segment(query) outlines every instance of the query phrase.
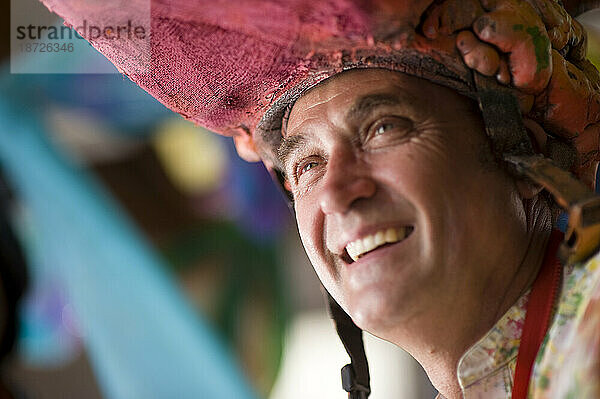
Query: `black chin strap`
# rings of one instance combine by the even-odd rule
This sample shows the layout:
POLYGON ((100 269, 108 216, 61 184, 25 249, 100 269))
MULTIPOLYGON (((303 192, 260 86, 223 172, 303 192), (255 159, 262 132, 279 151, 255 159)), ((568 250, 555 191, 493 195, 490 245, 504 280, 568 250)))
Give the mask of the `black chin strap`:
POLYGON ((370 394, 370 379, 367 360, 363 343, 362 330, 358 328, 347 314, 331 296, 330 294, 325 291, 330 316, 334 321, 337 332, 352 362, 343 367, 341 371, 342 383, 343 388, 348 394, 348 399, 367 399, 370 394))

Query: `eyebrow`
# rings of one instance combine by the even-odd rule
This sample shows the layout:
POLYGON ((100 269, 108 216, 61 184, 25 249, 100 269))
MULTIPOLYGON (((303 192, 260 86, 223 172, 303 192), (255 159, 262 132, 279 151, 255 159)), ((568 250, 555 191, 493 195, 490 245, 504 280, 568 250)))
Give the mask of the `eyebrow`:
POLYGON ((304 146, 308 144, 308 140, 306 136, 302 134, 298 134, 288 137, 283 137, 281 141, 280 145, 277 150, 277 158, 280 164, 281 168, 285 175, 286 170, 285 169, 288 161, 291 155, 299 150, 304 146))
POLYGON ((367 118, 374 109, 381 106, 394 106, 406 103, 414 103, 417 99, 407 93, 404 92, 400 93, 396 93, 392 94, 388 93, 382 93, 367 95, 359 98, 345 114, 345 120, 352 125, 358 125, 362 121, 367 118))
MULTIPOLYGON (((346 122, 351 125, 357 126, 362 120, 366 119, 375 108, 382 106, 394 106, 406 103, 414 103, 416 98, 404 92, 399 93, 381 93, 365 95, 357 99, 344 116, 346 122)), ((292 154, 293 154, 309 143, 309 139, 303 134, 298 134, 288 137, 284 136, 277 150, 277 158, 283 171, 284 171, 288 161, 292 154)))

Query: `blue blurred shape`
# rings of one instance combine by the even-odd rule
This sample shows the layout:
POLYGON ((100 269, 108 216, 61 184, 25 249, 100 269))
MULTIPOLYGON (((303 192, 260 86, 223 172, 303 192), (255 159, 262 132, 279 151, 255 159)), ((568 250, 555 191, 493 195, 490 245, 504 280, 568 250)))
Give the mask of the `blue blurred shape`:
POLYGON ((74 308, 79 328, 105 396, 112 399, 184 398, 235 399, 255 398, 232 356, 205 321, 201 319, 183 298, 175 283, 165 271, 160 259, 117 205, 85 171, 73 165, 44 135, 44 129, 33 113, 4 97, 0 97, 0 161, 9 179, 26 205, 38 231, 34 252, 62 283, 74 308))

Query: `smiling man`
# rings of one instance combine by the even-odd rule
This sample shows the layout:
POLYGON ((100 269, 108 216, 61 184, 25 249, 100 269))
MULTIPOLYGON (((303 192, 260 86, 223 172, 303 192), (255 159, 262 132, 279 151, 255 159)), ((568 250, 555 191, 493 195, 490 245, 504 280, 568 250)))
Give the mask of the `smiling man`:
POLYGON ((409 352, 424 366, 435 386, 449 397, 459 397, 460 389, 455 374, 459 359, 529 288, 539 269, 551 228, 550 208, 530 184, 513 178, 495 162, 476 103, 448 89, 414 77, 380 69, 351 70, 334 77, 309 91, 296 102, 290 112, 279 153, 293 196, 299 231, 310 260, 324 285, 359 327, 400 346, 409 352))
MULTIPOLYGON (((600 150, 600 77, 586 57, 586 35, 582 27, 556 0, 381 0, 370 2, 340 0, 275 2, 258 0, 234 3, 179 0, 153 0, 151 47, 99 39, 92 43, 138 84, 175 111, 204 126, 233 137, 242 158, 265 163, 291 198, 305 250, 328 293, 333 318, 352 362, 342 370, 343 385, 351 398, 366 398, 370 392, 368 370, 360 330, 366 330, 407 350, 421 363, 443 398, 600 398, 600 270, 597 252, 600 241, 600 201, 592 192, 600 150), (565 237, 555 229, 560 206, 566 211, 570 222, 565 237)), ((83 0, 43 0, 75 27, 82 16, 100 25, 145 14, 142 2, 132 2, 131 7, 107 10, 84 6, 83 0)), ((565 2, 572 13, 584 11, 592 2, 565 2)))
POLYGON ((474 103, 450 90, 413 77, 379 69, 369 69, 341 74, 313 89, 298 100, 291 110, 280 152, 293 195, 299 230, 310 259, 329 291, 362 327, 391 338, 424 315, 428 327, 454 307, 453 317, 475 318, 484 324, 505 311, 507 304, 512 304, 534 275, 541 258, 539 253, 526 260, 530 243, 540 252, 549 233, 550 219, 546 207, 536 207, 534 215, 527 215, 522 198, 532 194, 521 192, 512 178, 494 162, 480 115, 474 103), (486 293, 509 302, 485 300, 486 293), (527 219, 537 222, 537 226, 528 226, 527 219), (487 316, 482 318, 481 311, 483 307, 487 316))

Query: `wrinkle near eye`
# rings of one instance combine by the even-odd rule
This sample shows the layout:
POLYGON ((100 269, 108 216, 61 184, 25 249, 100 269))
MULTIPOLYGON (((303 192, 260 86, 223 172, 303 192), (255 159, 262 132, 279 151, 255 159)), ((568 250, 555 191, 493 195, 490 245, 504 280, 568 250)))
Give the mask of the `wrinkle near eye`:
POLYGON ((289 159, 288 171, 291 175, 294 186, 301 185, 302 181, 304 175, 308 174, 309 175, 304 177, 304 183, 308 185, 307 181, 312 183, 315 177, 314 174, 319 172, 319 168, 323 167, 326 162, 326 157, 321 148, 315 148, 311 145, 299 149, 292 154, 289 159), (300 169, 312 162, 317 164, 303 173, 300 173, 300 169), (312 170, 317 167, 317 171, 312 170))
POLYGON ((424 151, 428 157, 434 157, 438 159, 444 159, 448 157, 448 150, 446 141, 448 138, 447 132, 448 126, 437 123, 431 123, 429 120, 426 124, 425 122, 416 128, 420 133, 411 137, 409 140, 410 145, 415 146, 415 151, 424 151))

